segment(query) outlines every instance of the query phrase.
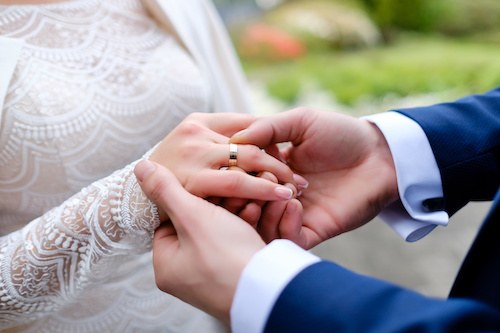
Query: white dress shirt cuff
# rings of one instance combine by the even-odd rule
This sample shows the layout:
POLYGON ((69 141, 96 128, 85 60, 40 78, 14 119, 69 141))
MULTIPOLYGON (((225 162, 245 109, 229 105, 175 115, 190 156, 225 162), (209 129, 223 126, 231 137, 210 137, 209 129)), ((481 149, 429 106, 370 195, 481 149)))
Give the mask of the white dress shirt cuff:
POLYGON ((407 241, 415 241, 425 236, 438 225, 446 226, 449 220, 449 216, 444 210, 436 211, 429 211, 424 204, 425 199, 443 198, 441 178, 438 166, 426 135, 417 122, 397 112, 386 112, 365 117, 363 118, 373 123, 380 129, 389 145, 395 165, 399 192, 401 201, 390 206, 383 210, 379 216, 394 230, 407 241))
POLYGON ((273 307, 279 296, 288 283, 302 270, 312 264, 321 260, 318 257, 302 249, 292 242, 287 240, 275 240, 268 245, 263 249, 254 255, 242 273, 233 301, 231 309, 231 328, 233 333, 259 333, 264 330, 269 315, 273 307))

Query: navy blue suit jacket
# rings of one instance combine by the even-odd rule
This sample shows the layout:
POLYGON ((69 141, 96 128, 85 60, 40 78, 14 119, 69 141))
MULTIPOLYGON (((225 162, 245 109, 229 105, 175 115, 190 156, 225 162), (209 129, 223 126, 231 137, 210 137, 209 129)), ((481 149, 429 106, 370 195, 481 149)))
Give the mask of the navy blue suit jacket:
POLYGON ((500 87, 485 94, 468 97, 454 102, 397 111, 416 121, 422 127, 428 138, 439 168, 442 179, 444 198, 435 198, 424 204, 430 209, 445 209, 450 216, 471 200, 493 200, 493 205, 460 270, 448 300, 431 299, 383 281, 359 275, 330 262, 323 261, 308 267, 296 276, 286 287, 276 302, 266 325, 265 332, 348 332, 365 333, 378 332, 383 333, 406 332, 500 332, 500 100, 500 87))

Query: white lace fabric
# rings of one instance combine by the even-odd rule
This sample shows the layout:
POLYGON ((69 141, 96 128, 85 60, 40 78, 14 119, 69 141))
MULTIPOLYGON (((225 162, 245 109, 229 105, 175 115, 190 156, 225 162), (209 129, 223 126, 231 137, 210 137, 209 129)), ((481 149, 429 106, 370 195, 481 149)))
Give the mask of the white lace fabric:
POLYGON ((26 41, 9 87, 0 119, 0 235, 0 319, 0 329, 39 332, 206 332, 218 330, 219 326, 212 319, 187 305, 157 290, 152 273, 150 248, 153 231, 159 223, 155 206, 144 196, 133 174, 134 162, 150 149, 190 112, 208 112, 210 108, 209 90, 195 63, 169 34, 159 29, 138 0, 75 0, 45 5, 0 6, 0 35, 26 41))

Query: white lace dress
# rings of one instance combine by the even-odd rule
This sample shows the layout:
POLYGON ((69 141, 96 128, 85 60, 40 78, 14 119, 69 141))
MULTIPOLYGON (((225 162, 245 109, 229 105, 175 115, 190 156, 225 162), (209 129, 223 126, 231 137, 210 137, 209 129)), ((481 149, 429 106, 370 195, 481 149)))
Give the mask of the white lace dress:
POLYGON ((55 4, 8 6, 0 6, 0 35, 26 40, 0 115, 0 235, 0 329, 32 332, 221 332, 221 326, 215 320, 157 289, 153 278, 150 249, 152 232, 158 223, 155 208, 143 195, 132 172, 134 163, 191 112, 207 112, 211 109, 210 91, 198 68, 184 49, 167 33, 159 28, 138 0, 73 0, 55 4))

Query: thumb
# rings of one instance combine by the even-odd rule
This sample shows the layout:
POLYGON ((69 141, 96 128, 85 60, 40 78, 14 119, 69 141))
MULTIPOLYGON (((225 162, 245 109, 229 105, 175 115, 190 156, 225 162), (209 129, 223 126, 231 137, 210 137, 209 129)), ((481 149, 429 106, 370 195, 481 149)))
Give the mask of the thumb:
POLYGON ((299 144, 305 129, 305 125, 302 118, 306 110, 302 109, 295 109, 290 111, 280 113, 275 115, 258 118, 248 128, 234 134, 230 140, 231 143, 246 144, 253 144, 263 148, 265 148, 273 144, 292 141, 295 144, 299 144))
POLYGON ((222 113, 224 114, 216 113, 211 114, 203 114, 197 115, 200 117, 200 121, 209 129, 225 136, 229 136, 243 129, 248 127, 255 119, 255 117, 249 114, 239 113, 222 113))
POLYGON ((173 224, 176 230, 180 233, 184 230, 182 221, 191 220, 190 224, 197 219, 188 218, 195 212, 199 213, 198 209, 192 209, 200 204, 201 199, 187 192, 172 172, 161 165, 149 160, 143 160, 137 164, 134 170, 138 182, 146 196, 155 203, 158 207, 166 212, 173 224))

